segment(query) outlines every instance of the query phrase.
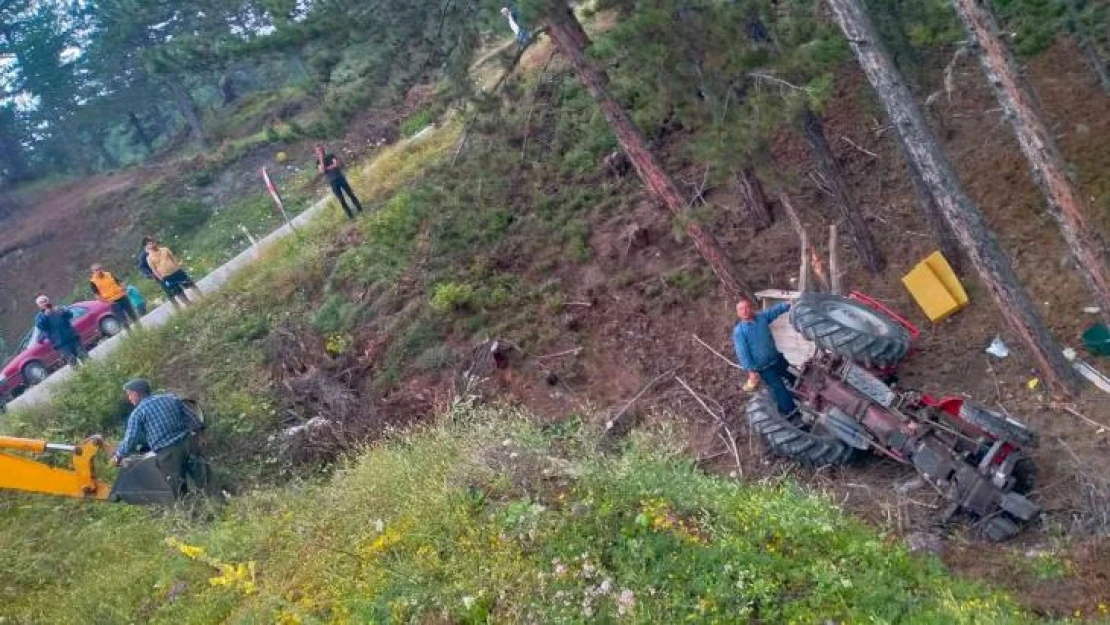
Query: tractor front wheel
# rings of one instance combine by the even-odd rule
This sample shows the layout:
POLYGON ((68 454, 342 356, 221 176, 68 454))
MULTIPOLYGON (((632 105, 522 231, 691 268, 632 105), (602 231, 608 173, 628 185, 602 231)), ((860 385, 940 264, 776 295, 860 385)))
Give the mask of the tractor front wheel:
POLYGON ((774 454, 791 459, 811 467, 819 467, 845 464, 851 459, 853 449, 840 439, 815 433, 804 429, 801 424, 780 414, 770 394, 765 390, 756 394, 749 402, 746 409, 748 422, 753 431, 761 437, 766 445, 774 454))

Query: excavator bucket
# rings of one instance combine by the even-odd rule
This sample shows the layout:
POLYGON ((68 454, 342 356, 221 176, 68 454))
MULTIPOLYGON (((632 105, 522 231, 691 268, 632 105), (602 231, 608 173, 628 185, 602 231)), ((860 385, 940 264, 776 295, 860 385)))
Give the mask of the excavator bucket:
POLYGON ((108 501, 142 505, 172 505, 175 501, 174 493, 156 465, 156 458, 154 454, 148 453, 127 466, 120 471, 107 497, 108 501))

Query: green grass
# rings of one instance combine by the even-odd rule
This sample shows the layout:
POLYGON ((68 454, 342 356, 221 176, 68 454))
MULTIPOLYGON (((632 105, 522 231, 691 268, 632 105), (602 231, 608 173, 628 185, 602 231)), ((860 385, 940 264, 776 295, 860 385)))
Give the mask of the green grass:
POLYGON ((748 485, 699 473, 665 430, 637 436, 618 456, 599 456, 594 450, 597 438, 573 424, 545 432, 527 424, 522 415, 472 409, 464 402, 427 431, 397 436, 356 458, 325 483, 299 483, 238 498, 211 520, 126 507, 17 498, 0 500, 0 614, 11 623, 112 622, 192 623, 543 622, 716 623, 759 622, 1026 623, 1012 600, 977 584, 951 578, 936 561, 913 556, 837 510, 833 503, 788 484, 748 485))
POLYGON ((401 132, 403 136, 410 137, 432 124, 436 121, 442 111, 440 111, 433 107, 428 107, 420 111, 404 120, 401 125, 401 132))

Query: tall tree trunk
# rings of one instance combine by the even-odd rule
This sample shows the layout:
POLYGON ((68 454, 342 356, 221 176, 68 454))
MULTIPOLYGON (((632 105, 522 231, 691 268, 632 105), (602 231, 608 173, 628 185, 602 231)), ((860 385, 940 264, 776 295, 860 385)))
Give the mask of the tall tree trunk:
MULTIPOLYGON (((565 5, 565 19, 559 19, 557 16, 556 20, 565 25, 565 32, 569 35, 580 50, 584 50, 590 46, 592 42, 588 35, 584 30, 581 23, 577 18, 573 10, 569 5, 565 5)), ((608 77, 606 75, 603 80, 608 81, 608 77)))
POLYGON ((140 121, 134 111, 128 111, 128 119, 138 139, 142 144, 146 150, 149 156, 154 154, 154 148, 151 140, 145 131, 140 121))
POLYGON ((921 111, 908 88, 894 67, 863 7, 862 0, 827 0, 854 53, 917 166, 944 216, 967 253, 968 260, 974 266, 987 289, 995 300, 1002 316, 1026 345, 1046 380, 1056 391, 1072 396, 1078 389, 1078 377, 1051 336, 1017 278, 1008 255, 1000 248, 995 235, 987 226, 981 213, 967 194, 952 167, 926 123, 921 111))
POLYGON ((1053 136, 1044 125, 1035 95, 1023 76, 1012 53, 999 36, 997 23, 989 9, 977 0, 954 0, 957 12, 976 45, 981 67, 1015 132, 1022 151, 1030 165, 1035 180, 1047 200, 1048 211, 1057 223, 1067 245, 1077 262, 1077 266, 1105 319, 1110 323, 1110 259, 1100 235, 1090 220, 1091 210, 1087 199, 1071 176, 1053 136))
POLYGON ((605 89, 606 79, 604 73, 594 68, 585 58, 580 42, 581 26, 572 14, 568 15, 557 6, 549 13, 548 32, 559 51, 568 59, 575 73, 599 106, 615 135, 621 148, 650 192, 670 210, 684 225, 687 234, 719 279, 733 295, 751 296, 751 290, 737 275, 714 236, 687 215, 687 204, 672 179, 661 167, 649 150, 646 142, 627 114, 605 89))
POLYGON ((167 82, 176 106, 190 128, 191 134, 201 147, 207 147, 208 143, 201 118, 200 112, 188 89, 176 79, 170 78, 167 82))
POLYGON ((952 230, 938 206, 929 187, 926 183, 918 166, 900 134, 896 133, 896 137, 904 160, 907 165, 908 175, 912 185, 916 201, 924 216, 942 253, 953 267, 958 270, 962 267, 963 254, 952 230))
POLYGON ((737 177, 740 185, 742 199, 741 204, 743 212, 753 227, 757 230, 765 229, 773 223, 773 217, 762 185, 751 166, 746 166, 739 172, 737 177))
POLYGON ((885 260, 868 226, 849 192, 843 171, 829 145, 820 119, 807 105, 802 113, 802 121, 805 133, 819 168, 830 187, 834 202, 853 240, 856 249, 866 269, 873 274, 881 273, 885 267, 885 260))

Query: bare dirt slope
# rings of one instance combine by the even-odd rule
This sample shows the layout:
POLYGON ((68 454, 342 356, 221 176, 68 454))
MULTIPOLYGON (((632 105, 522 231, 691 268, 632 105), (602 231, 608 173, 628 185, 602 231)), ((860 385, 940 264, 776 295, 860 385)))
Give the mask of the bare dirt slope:
POLYGON ((120 209, 123 197, 162 174, 156 169, 136 168, 115 173, 60 183, 33 194, 14 194, 4 198, 11 208, 0 219, 0 333, 12 341, 28 327, 34 311, 32 300, 36 293, 46 292, 59 297, 69 293, 81 273, 103 252, 106 243, 133 229, 132 216, 120 209))

